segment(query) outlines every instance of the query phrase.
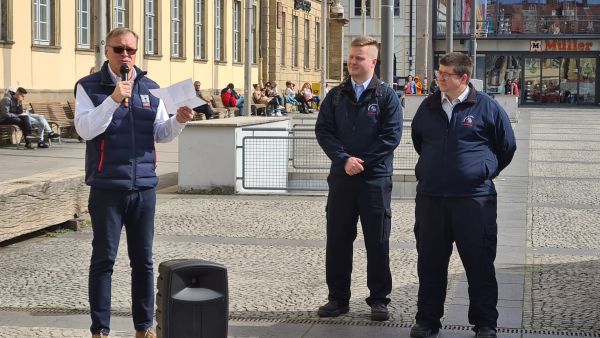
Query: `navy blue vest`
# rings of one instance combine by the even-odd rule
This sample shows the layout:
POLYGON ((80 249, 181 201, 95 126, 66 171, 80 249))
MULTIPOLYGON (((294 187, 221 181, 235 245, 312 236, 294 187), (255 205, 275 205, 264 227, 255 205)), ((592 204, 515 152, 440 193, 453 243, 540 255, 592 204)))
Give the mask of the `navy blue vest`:
MULTIPOLYGON (((105 132, 86 142, 86 169, 85 182, 90 186, 98 188, 124 190, 142 190, 155 187, 158 182, 155 170, 156 166, 156 156, 153 129, 159 103, 159 99, 150 94, 149 89, 159 88, 158 84, 146 77, 144 72, 135 66, 136 75, 128 109, 121 104, 115 111, 111 122, 105 132), (150 101, 149 108, 142 105, 141 95, 147 95, 150 101)), ((98 106, 113 93, 115 85, 110 75, 107 61, 100 71, 85 77, 78 81, 92 101, 94 105, 98 106)))

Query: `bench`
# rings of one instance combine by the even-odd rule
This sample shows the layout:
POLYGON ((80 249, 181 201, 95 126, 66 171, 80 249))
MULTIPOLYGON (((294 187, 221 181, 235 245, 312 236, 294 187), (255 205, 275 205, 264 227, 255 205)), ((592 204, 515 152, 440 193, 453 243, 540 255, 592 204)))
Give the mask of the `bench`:
POLYGON ((87 211, 87 203, 89 188, 84 182, 84 169, 78 168, 65 168, 46 172, 4 182, 0 182, 0 242, 72 220, 87 211))
MULTIPOLYGON (((75 133, 74 120, 67 117, 65 110, 62 103, 58 102, 35 103, 31 102, 30 105, 33 113, 36 114, 43 115, 50 124, 57 126, 57 133, 62 136, 73 137, 75 133)), ((60 138, 59 141, 60 144, 60 138)))
POLYGON ((229 110, 225 107, 222 104, 222 100, 221 103, 221 107, 217 107, 215 97, 210 91, 206 90, 201 90, 200 93, 200 98, 205 101, 206 101, 215 114, 217 114, 219 119, 225 118, 229 117, 229 110))
POLYGON ((239 108, 235 107, 226 107, 224 104, 220 95, 214 95, 213 98, 216 107, 221 108, 227 109, 228 113, 228 117, 240 116, 239 108))
POLYGON ((252 95, 251 114, 251 115, 255 115, 257 116, 262 115, 267 116, 267 106, 266 104, 258 103, 255 98, 253 93, 252 95))
POLYGON ((20 129, 19 129, 17 125, 0 125, 0 144, 4 145, 8 145, 17 144, 22 137, 22 133, 20 129))
POLYGON ((69 119, 75 120, 74 119, 75 111, 75 101, 67 101, 68 110, 65 110, 66 117, 69 119))

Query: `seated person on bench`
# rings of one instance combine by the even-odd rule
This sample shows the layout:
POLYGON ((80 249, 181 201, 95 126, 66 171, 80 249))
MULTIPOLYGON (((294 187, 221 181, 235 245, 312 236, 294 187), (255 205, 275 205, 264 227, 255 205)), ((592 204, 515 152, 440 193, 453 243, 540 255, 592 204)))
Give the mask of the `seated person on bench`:
POLYGON ((31 124, 29 114, 25 113, 22 106, 22 102, 27 91, 24 88, 20 87, 15 90, 9 88, 0 103, 0 125, 17 125, 22 130, 25 140, 25 146, 29 149, 33 149, 32 140, 37 138, 31 135, 31 124))

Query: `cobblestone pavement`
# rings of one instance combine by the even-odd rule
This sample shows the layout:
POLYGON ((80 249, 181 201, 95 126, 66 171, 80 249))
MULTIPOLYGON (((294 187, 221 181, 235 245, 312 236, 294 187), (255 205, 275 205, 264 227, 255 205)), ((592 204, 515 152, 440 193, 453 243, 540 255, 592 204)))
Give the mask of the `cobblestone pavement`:
MULTIPOLYGON (((326 301, 326 288, 324 278, 325 201, 324 197, 228 196, 159 195, 156 221, 155 262, 177 258, 197 258, 220 262, 228 267, 231 319, 283 321, 292 319, 318 323, 330 322, 316 317, 315 309, 326 301)), ((600 215, 600 110, 573 111, 524 109, 521 116, 529 118, 529 177, 527 211, 527 246, 525 264, 522 329, 555 332, 592 337, 600 337, 600 228, 597 223, 600 215)), ((87 269, 90 252, 91 228, 86 226, 81 232, 60 232, 0 247, 1 276, 0 281, 0 319, 3 311, 37 311, 62 313, 87 311, 87 269)), ((416 308, 417 281, 416 272, 416 254, 412 232, 414 201, 394 199, 391 256, 394 285, 390 307, 392 318, 389 325, 406 325, 412 323, 416 308)), ((354 259, 351 312, 336 321, 358 326, 369 323, 369 310, 364 301, 366 294, 366 259, 360 229, 354 259)), ((122 240, 113 277, 113 308, 116 315, 127 315, 129 311, 129 271, 125 244, 122 240)), ((88 330, 26 326, 0 321, 0 338, 29 337, 87 337, 88 330)), ((456 253, 450 261, 449 298, 463 270, 456 253)), ((131 332, 113 331, 110 337, 131 337, 131 332)))
POLYGON ((527 328, 574 332, 584 332, 596 336, 600 334, 600 230, 598 223, 600 217, 600 137, 600 110, 584 110, 565 114, 555 111, 532 111, 530 126, 531 133, 530 150, 530 174, 528 220, 529 247, 526 267, 523 324, 527 328))
MULTIPOLYGON (((12 338, 21 337, 40 338, 44 337, 57 338, 78 338, 90 336, 89 330, 75 329, 62 329, 43 327, 30 327, 26 329, 16 326, 0 326, 0 338, 12 338)), ((112 338, 132 338, 132 332, 117 332, 111 331, 110 336, 112 338)))
MULTIPOLYGON (((202 198, 183 196, 162 201, 158 206, 156 228, 155 261, 159 262, 177 258, 195 258, 219 262, 227 266, 230 283, 230 311, 233 318, 290 319, 316 318, 315 310, 327 300, 327 292, 324 277, 324 198, 313 198, 309 200, 285 199, 266 199, 254 200, 242 197, 202 198)), ((13 308, 36 308, 48 310, 87 310, 87 266, 90 253, 91 227, 86 227, 80 234, 66 234, 24 242, 2 249, 4 273, 2 282, 13 287, 0 289, 1 306, 13 308)), ((413 202, 395 201, 393 207, 398 217, 394 230, 396 239, 402 238, 410 242, 390 251, 394 285, 391 297, 394 301, 390 307, 394 323, 412 323, 416 308, 417 280, 415 243, 407 238, 412 229, 412 216, 400 216, 413 208, 413 202)), ((340 319, 369 321, 369 309, 363 299, 367 297, 366 278, 366 253, 362 245, 357 245, 354 260, 352 311, 340 319)), ((122 238, 113 279, 113 311, 129 312, 129 273, 125 242, 122 238)), ((451 264, 451 277, 455 276, 463 270, 455 256, 451 264)), ((452 278, 449 288, 454 286, 452 278)))

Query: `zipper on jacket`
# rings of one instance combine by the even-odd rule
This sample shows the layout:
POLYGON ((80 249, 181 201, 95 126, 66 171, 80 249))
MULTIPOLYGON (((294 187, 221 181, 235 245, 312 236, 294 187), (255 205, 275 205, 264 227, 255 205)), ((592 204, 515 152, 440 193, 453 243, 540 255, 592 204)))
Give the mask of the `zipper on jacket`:
POLYGON ((102 139, 100 141, 100 158, 97 170, 99 172, 103 171, 102 170, 104 159, 104 151, 105 141, 106 140, 102 139))
MULTIPOLYGON (((136 150, 135 141, 135 124, 132 112, 132 106, 133 102, 130 102, 128 109, 128 114, 130 119, 131 125, 131 142, 132 174, 131 189, 134 189, 136 186, 137 162, 137 160, 135 156, 135 148, 136 150)), ((139 92, 139 87, 138 90, 139 92)), ((132 101, 134 100, 129 100, 132 101)))

